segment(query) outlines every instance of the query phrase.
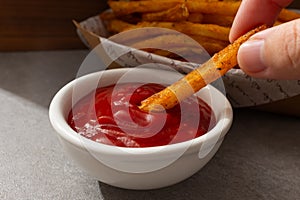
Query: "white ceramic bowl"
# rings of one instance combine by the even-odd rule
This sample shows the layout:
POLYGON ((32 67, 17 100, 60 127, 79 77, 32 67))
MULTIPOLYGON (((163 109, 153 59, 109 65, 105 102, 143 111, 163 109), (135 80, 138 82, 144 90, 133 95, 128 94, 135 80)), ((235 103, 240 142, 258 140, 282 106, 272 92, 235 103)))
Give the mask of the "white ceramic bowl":
POLYGON ((112 84, 121 79, 126 81, 161 82, 169 85, 183 76, 179 73, 165 70, 151 69, 124 68, 122 69, 115 69, 93 73, 81 77, 69 83, 65 86, 54 96, 49 109, 49 115, 52 126, 56 131, 61 143, 68 154, 73 159, 92 176, 102 182, 118 187, 129 189, 153 189, 168 186, 179 182, 191 176, 203 167, 213 156, 220 146, 232 123, 232 109, 230 104, 224 95, 216 89, 210 85, 204 88, 197 93, 203 100, 210 105, 216 118, 216 124, 209 132, 204 135, 189 141, 180 143, 163 146, 142 148, 126 148, 107 145, 94 142, 81 136, 70 128, 66 120, 69 112, 76 101, 94 89, 97 85, 100 78, 100 85, 103 86, 112 84))

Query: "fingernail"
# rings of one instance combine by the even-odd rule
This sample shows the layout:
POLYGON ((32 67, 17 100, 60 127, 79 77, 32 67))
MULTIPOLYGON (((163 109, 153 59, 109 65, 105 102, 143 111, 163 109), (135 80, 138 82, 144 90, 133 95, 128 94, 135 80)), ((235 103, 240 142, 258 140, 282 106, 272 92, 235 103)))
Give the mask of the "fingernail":
POLYGON ((264 43, 264 39, 251 39, 241 45, 238 54, 238 62, 240 67, 246 72, 256 73, 264 70, 267 68, 263 62, 262 55, 263 47, 264 43))

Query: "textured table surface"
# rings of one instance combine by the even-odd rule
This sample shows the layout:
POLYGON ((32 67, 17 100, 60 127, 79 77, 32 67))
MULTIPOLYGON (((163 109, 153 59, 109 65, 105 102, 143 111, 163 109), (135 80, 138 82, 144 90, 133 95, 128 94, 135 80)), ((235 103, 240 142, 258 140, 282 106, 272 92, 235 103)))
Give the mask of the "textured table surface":
POLYGON ((269 199, 288 200, 299 199, 300 195, 300 118, 274 114, 248 109, 234 110, 234 122, 220 149, 211 161, 200 171, 190 178, 176 185, 161 189, 146 191, 134 191, 115 188, 99 182, 88 175, 80 169, 65 155, 48 119, 48 107, 52 97, 63 85, 74 78, 79 67, 88 52, 84 50, 71 51, 0 53, 0 184, 0 199, 56 200, 65 199, 69 200, 90 199, 116 200, 123 199, 172 199, 176 200, 187 199, 195 200, 204 199, 212 200, 217 199, 269 199))

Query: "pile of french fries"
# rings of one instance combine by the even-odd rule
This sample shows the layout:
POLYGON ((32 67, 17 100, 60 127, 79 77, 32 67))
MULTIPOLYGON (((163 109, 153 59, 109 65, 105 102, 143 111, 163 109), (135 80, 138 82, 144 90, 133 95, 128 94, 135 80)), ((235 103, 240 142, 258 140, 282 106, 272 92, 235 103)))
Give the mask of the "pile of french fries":
POLYGON ((246 41, 253 35, 258 32, 266 29, 268 27, 264 24, 251 30, 237 39, 219 52, 215 53, 211 58, 204 63, 200 65, 192 71, 176 82, 170 85, 163 90, 159 92, 154 94, 141 102, 140 109, 147 112, 152 111, 159 112, 165 109, 169 109, 173 107, 182 101, 195 93, 208 84, 214 81, 222 76, 229 70, 237 65, 237 54, 240 46, 246 41))
MULTIPOLYGON (((105 22, 108 32, 113 35, 128 30, 147 27, 156 27, 172 29, 185 34, 189 36, 199 43, 211 55, 225 48, 229 43, 228 39, 231 25, 242 0, 156 0, 118 0, 109 0, 108 3, 112 11, 113 12, 104 12, 100 14, 100 18, 105 22)), ((276 25, 295 19, 300 18, 300 14, 284 9, 280 14, 275 24, 276 25)), ((152 38, 153 42, 169 41, 172 42, 176 41, 176 38, 172 38, 172 36, 168 36, 170 38, 158 38, 166 36, 158 35, 152 38)), ((169 57, 176 58, 176 56, 171 52, 167 52, 159 50, 147 49, 147 50, 157 54, 169 57)), ((138 43, 148 40, 139 35, 140 39, 135 39, 131 46, 134 46, 134 42, 138 43)), ((191 50, 194 48, 187 48, 191 50)))

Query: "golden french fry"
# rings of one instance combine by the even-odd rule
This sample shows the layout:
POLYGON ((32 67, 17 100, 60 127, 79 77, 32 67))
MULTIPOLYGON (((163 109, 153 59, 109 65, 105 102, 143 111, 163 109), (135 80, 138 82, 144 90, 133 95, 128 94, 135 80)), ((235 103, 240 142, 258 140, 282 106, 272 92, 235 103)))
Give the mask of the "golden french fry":
POLYGON ((226 16, 211 14, 206 14, 202 16, 204 17, 203 18, 202 23, 207 24, 216 24, 221 26, 230 27, 232 25, 234 18, 234 16, 226 16))
POLYGON ((221 50, 226 47, 219 43, 203 42, 199 44, 201 44, 201 45, 209 54, 210 55, 212 56, 213 55, 221 50))
POLYGON ((116 19, 116 17, 114 13, 112 12, 102 12, 99 16, 101 20, 105 21, 108 20, 116 19))
POLYGON ((139 49, 145 47, 152 47, 157 48, 170 49, 174 47, 192 47, 196 48, 199 47, 197 43, 192 39, 188 36, 185 36, 179 33, 175 33, 173 34, 159 35, 156 37, 149 38, 135 43, 130 44, 130 46, 139 49))
POLYGON ((108 1, 108 3, 110 7, 117 16, 124 15, 126 15, 134 13, 143 13, 158 12, 166 10, 172 8, 180 3, 184 3, 184 0, 169 0, 159 1, 153 0, 150 0, 146 1, 108 1))
POLYGON ((189 15, 187 19, 187 21, 189 21, 195 23, 202 23, 204 15, 203 17, 203 14, 199 13, 189 13, 189 15))
POLYGON ((197 35, 190 35, 191 39, 192 38, 200 44, 211 56, 225 48, 228 44, 229 46, 229 41, 224 41, 211 38, 207 37, 205 37, 197 35))
MULTIPOLYGON (((229 43, 228 41, 224 41, 202 36, 198 35, 193 35, 185 36, 179 33, 174 33, 172 34, 168 31, 163 32, 163 30, 158 31, 154 31, 150 29, 141 29, 138 31, 126 32, 126 37, 121 37, 118 35, 114 35, 109 38, 110 40, 115 42, 121 44, 135 48, 140 49, 147 47, 148 48, 173 49, 179 49, 184 47, 187 49, 191 49, 191 53, 194 52, 193 49, 199 49, 199 44, 207 51, 210 55, 212 55, 217 52, 226 47, 229 43)), ((169 53, 162 52, 164 53, 157 53, 155 54, 161 55, 165 55, 170 58, 169 53)), ((156 53, 161 51, 156 50, 156 53)), ((146 51, 150 52, 149 50, 146 51)))
MULTIPOLYGON (((136 28, 130 28, 132 29, 125 31, 127 32, 123 34, 125 35, 112 35, 109 39, 114 42, 128 46, 132 46, 134 44, 145 42, 147 42, 150 38, 154 38, 160 36, 168 35, 170 34, 170 30, 167 29, 153 30, 154 29, 150 27, 148 28, 144 28, 137 30, 139 31, 133 30, 136 28)), ((133 27, 135 27, 134 24, 133 27)), ((119 33, 122 34, 124 33, 119 33)))
POLYGON ((300 14, 290 10, 284 9, 283 8, 278 17, 278 19, 279 21, 284 22, 290 21, 296 19, 300 18, 300 14))
POLYGON ((152 27, 158 27, 172 29, 188 35, 196 35, 208 37, 225 41, 228 41, 229 33, 230 29, 229 27, 225 27, 213 24, 201 24, 189 22, 141 22, 134 26, 129 27, 135 29, 133 28, 152 27))
POLYGON ((213 14, 229 16, 235 16, 235 14, 236 14, 241 2, 239 1, 212 1, 214 2, 201 1, 187 0, 186 3, 189 12, 201 13, 206 14, 213 14))
MULTIPOLYGON (((133 30, 135 28, 131 28, 133 29, 131 30, 127 30, 126 35, 120 37, 120 35, 113 35, 109 38, 110 40, 115 42, 121 44, 128 46, 132 46, 132 44, 141 42, 146 40, 150 38, 155 38, 153 37, 161 36, 167 34, 169 34, 169 31, 166 30, 165 32, 161 30, 162 31, 154 31, 149 28, 141 29, 138 31, 133 30)), ((120 34, 122 34, 121 32, 120 34)))
POLYGON ((121 20, 117 19, 114 19, 110 20, 106 27, 109 32, 113 34, 121 32, 127 29, 133 28, 136 25, 131 24, 121 20))
POLYGON ((278 21, 277 19, 273 25, 274 26, 276 26, 282 24, 283 22, 278 21))
POLYGON ((188 35, 196 41, 201 44, 202 43, 217 43, 224 47, 225 48, 228 44, 229 46, 229 41, 226 41, 215 39, 208 37, 201 36, 197 35, 188 35))
POLYGON ((180 60, 182 61, 196 63, 201 63, 205 62, 208 58, 210 56, 206 53, 208 52, 202 48, 184 47, 179 47, 174 49, 175 53, 180 56, 180 60))
POLYGON ((202 65, 197 68, 188 74, 178 81, 159 92, 142 101, 139 108, 144 111, 160 111, 163 109, 169 109, 173 107, 186 98, 192 95, 196 92, 210 83, 223 75, 230 69, 237 65, 237 53, 239 48, 241 44, 248 40, 251 36, 259 31, 266 29, 265 24, 250 31, 236 40, 236 41, 229 45, 224 49, 217 53, 210 59, 202 65))
POLYGON ((169 22, 180 21, 186 20, 188 18, 189 14, 188 10, 185 4, 183 3, 184 4, 180 4, 176 5, 176 6, 164 11, 152 13, 143 13, 142 16, 142 20, 147 21, 165 21, 169 22))
POLYGON ((201 24, 186 22, 184 23, 180 23, 175 25, 174 29, 183 33, 190 35, 198 35, 216 39, 226 41, 228 41, 229 34, 230 30, 230 28, 221 26, 214 24, 201 24))

